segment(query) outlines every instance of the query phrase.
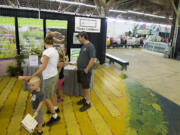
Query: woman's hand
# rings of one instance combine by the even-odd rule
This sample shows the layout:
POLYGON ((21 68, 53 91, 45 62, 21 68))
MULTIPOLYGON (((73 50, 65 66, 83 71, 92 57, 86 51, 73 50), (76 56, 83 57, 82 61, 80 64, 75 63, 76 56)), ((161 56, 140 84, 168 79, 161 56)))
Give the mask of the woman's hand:
POLYGON ((32 76, 27 76, 23 78, 25 79, 24 80, 27 82, 29 82, 32 78, 32 76))

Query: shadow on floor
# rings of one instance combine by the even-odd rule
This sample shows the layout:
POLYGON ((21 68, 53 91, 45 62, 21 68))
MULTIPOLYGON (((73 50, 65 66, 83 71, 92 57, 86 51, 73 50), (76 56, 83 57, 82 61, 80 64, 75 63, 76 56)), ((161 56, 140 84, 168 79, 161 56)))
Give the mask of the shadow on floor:
POLYGON ((180 106, 176 104, 164 97, 154 92, 153 92, 156 96, 158 98, 158 102, 160 105, 163 111, 166 122, 167 120, 168 134, 166 135, 180 135, 180 106))

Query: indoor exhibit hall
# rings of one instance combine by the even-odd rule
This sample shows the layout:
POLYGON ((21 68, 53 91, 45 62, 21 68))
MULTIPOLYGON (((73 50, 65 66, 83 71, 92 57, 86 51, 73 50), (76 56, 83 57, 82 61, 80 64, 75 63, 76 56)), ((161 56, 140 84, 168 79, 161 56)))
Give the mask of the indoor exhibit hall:
POLYGON ((0 135, 107 135, 180 135, 180 44, 179 19, 180 9, 180 0, 96 0, 92 1, 88 0, 81 0, 77 1, 71 0, 0 0, 0 135))

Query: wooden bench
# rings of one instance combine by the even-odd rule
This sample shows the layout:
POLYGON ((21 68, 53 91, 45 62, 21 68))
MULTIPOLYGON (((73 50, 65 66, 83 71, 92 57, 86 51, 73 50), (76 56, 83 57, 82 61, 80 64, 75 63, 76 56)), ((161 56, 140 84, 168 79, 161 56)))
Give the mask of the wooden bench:
POLYGON ((110 65, 112 62, 114 65, 114 61, 115 62, 121 65, 122 67, 121 71, 122 70, 127 70, 127 66, 129 65, 129 62, 119 58, 106 53, 106 59, 107 57, 110 61, 109 60, 110 65))

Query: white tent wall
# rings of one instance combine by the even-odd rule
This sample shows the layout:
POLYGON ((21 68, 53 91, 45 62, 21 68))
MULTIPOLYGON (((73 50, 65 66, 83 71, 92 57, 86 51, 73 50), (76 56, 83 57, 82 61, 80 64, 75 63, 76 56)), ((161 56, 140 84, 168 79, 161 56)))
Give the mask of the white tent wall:
POLYGON ((120 41, 120 35, 124 35, 125 33, 126 32, 131 31, 132 33, 134 26, 134 24, 126 22, 111 21, 108 21, 107 24, 107 37, 112 37, 118 42, 119 39, 120 41))

